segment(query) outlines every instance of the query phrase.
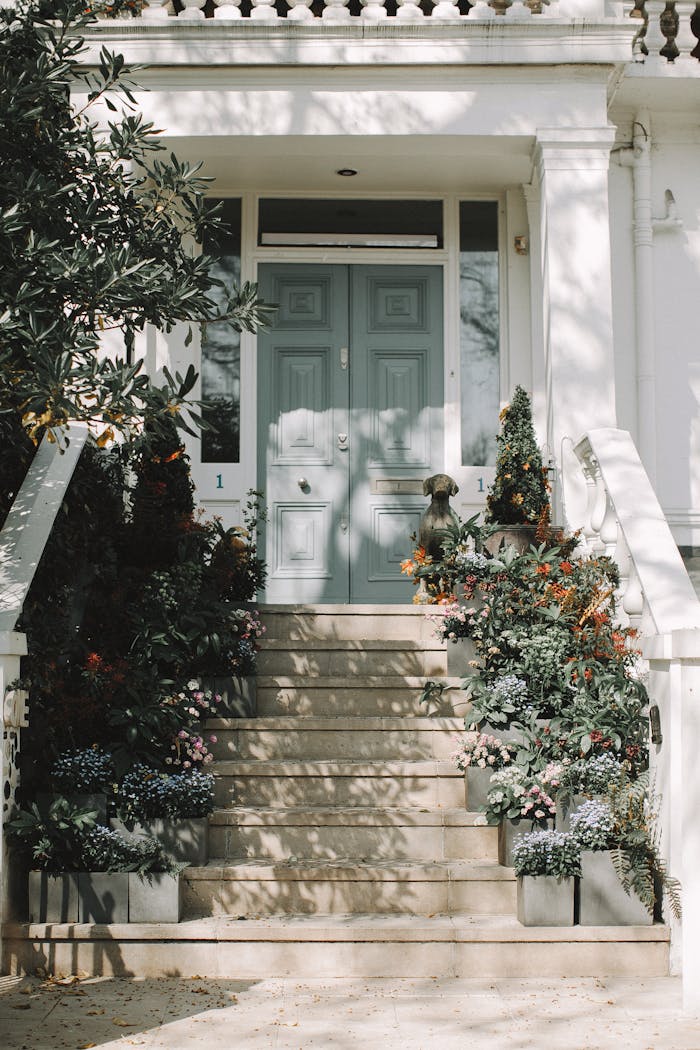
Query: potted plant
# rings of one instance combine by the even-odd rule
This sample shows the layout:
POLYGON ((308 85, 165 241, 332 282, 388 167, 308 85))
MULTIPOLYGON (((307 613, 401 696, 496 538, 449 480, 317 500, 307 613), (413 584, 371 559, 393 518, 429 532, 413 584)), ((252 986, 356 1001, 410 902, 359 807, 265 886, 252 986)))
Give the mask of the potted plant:
POLYGON ((457 747, 451 756, 452 761, 465 775, 465 805, 468 810, 478 810, 486 807, 491 775, 513 763, 516 749, 513 745, 505 742, 495 736, 472 729, 457 739, 457 747))
POLYGON ((581 879, 579 891, 579 920, 582 925, 650 925, 653 921, 655 900, 654 869, 660 867, 659 863, 654 864, 649 854, 647 834, 644 828, 628 829, 622 834, 610 803, 591 799, 585 802, 571 816, 571 834, 581 849, 581 879))
POLYGON ((82 922, 113 923, 133 921, 179 922, 182 909, 182 895, 179 877, 181 866, 173 863, 154 840, 128 841, 116 831, 96 824, 94 811, 80 810, 65 799, 57 798, 43 814, 36 805, 18 812, 9 825, 12 836, 31 853, 31 860, 38 868, 29 872, 29 922, 82 922))
POLYGON ((517 879, 517 917, 524 926, 569 926, 574 924, 574 898, 575 876, 580 875, 580 853, 577 843, 570 834, 549 830, 536 830, 517 839, 513 846, 512 855, 513 866, 517 879))
MULTIPOLYGON (((116 775, 111 755, 96 744, 82 749, 65 750, 58 757, 51 768, 49 777, 52 787, 79 807, 97 811, 97 822, 106 824, 109 799, 113 794, 116 775)), ((40 795, 38 800, 42 803, 47 796, 40 795)))
MULTIPOLYGON (((117 791, 117 818, 111 822, 112 826, 131 842, 150 837, 156 839, 171 859, 201 866, 208 860, 208 817, 214 809, 214 777, 197 769, 169 774, 139 764, 122 778, 117 791)), ((188 739, 188 746, 196 747, 196 743, 188 739)))
POLYGON ((524 389, 517 385, 511 402, 500 413, 501 429, 497 439, 497 462, 495 479, 487 497, 485 523, 494 526, 485 542, 486 549, 495 554, 503 545, 511 545, 521 552, 527 550, 534 540, 537 525, 549 512, 549 486, 534 432, 530 400, 524 389))
POLYGON ((570 831, 570 814, 575 811, 588 799, 594 798, 600 800, 605 797, 611 784, 619 783, 625 774, 616 755, 609 752, 598 755, 594 755, 579 759, 563 768, 560 785, 556 799, 557 805, 556 826, 559 831, 570 831))
POLYGON ((127 922, 179 922, 182 914, 183 892, 180 875, 183 865, 175 863, 168 857, 159 843, 152 839, 128 840, 116 830, 99 826, 89 831, 82 842, 81 855, 82 864, 88 870, 78 873, 79 921, 104 923, 127 922))
POLYGON ((486 803, 486 820, 488 824, 499 824, 499 863, 508 866, 512 865, 512 851, 517 832, 531 829, 535 826, 544 827, 550 826, 555 812, 555 804, 543 784, 521 767, 516 764, 505 767, 492 775, 486 803))
POLYGON ((488 681, 481 677, 473 679, 469 684, 468 689, 471 706, 470 720, 484 731, 494 730, 502 739, 512 742, 519 742, 523 739, 520 729, 511 723, 519 722, 523 715, 532 709, 527 682, 515 673, 499 675, 488 681))

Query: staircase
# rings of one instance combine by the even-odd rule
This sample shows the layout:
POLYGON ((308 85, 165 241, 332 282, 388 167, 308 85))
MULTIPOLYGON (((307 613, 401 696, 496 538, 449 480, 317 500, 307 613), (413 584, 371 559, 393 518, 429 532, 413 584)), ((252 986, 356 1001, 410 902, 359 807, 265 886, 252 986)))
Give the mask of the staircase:
MULTIPOLYGON (((668 930, 664 926, 612 928, 523 928, 515 918, 515 881, 512 871, 497 864, 497 833, 465 809, 463 777, 447 759, 464 719, 446 702, 429 716, 418 701, 426 676, 447 681, 446 649, 432 637, 432 626, 420 607, 272 607, 263 610, 268 633, 258 660, 258 718, 215 720, 217 804, 210 826, 210 863, 186 870, 186 921, 174 926, 152 924, 104 927, 17 927, 8 931, 19 963, 50 958, 52 968, 68 972, 201 975, 247 978, 292 977, 567 976, 654 976, 668 973, 668 930)), ((458 690, 445 694, 459 702, 458 690)))

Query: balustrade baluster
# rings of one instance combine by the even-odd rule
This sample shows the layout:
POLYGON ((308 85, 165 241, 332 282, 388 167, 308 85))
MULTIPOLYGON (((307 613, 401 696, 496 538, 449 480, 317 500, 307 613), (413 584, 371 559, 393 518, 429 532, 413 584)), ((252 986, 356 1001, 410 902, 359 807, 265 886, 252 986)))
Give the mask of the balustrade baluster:
POLYGON ((252 0, 252 8, 250 18, 254 20, 267 21, 273 21, 278 19, 278 13, 275 6, 275 0, 252 0))
POLYGON ((468 17, 474 20, 492 19, 496 17, 496 13, 486 0, 477 0, 468 12, 468 17))
POLYGON ((691 21, 698 7, 696 0, 677 0, 675 5, 678 18, 678 30, 675 42, 680 53, 676 61, 692 63, 696 68, 699 60, 690 54, 698 46, 698 40, 692 30, 691 21))
POLYGON ((445 20, 458 19, 461 17, 456 0, 437 0, 433 9, 431 17, 438 20, 445 20))
POLYGON ((325 0, 325 5, 322 14, 322 20, 331 23, 347 23, 352 19, 348 7, 349 0, 325 0))
POLYGON ((202 10, 207 0, 180 0, 184 5, 183 11, 179 12, 177 17, 182 20, 203 20, 205 17, 204 11, 202 10))
POLYGON ((616 558, 618 535, 618 525, 614 506, 606 489, 605 491, 605 511, 600 529, 600 539, 604 547, 604 553, 611 558, 616 558))
POLYGON ((160 21, 168 19, 170 17, 167 6, 157 0, 144 0, 144 6, 141 13, 141 18, 147 21, 160 21))
POLYGON ((595 486, 595 499, 591 517, 592 542, 591 547, 592 551, 600 553, 605 551, 605 544, 601 536, 601 532, 607 511, 608 497, 597 460, 591 456, 589 461, 593 474, 595 486))
POLYGON ((581 464, 586 484, 587 502, 585 521, 583 528, 583 541, 588 552, 593 551, 597 538, 597 534, 592 524, 597 502, 596 472, 598 468, 597 460, 587 459, 581 464))
POLYGON ((361 16, 363 20, 370 21, 379 21, 387 18, 387 12, 384 6, 385 0, 361 0, 362 8, 361 16))
POLYGON ((662 48, 667 44, 667 40, 661 29, 660 18, 666 7, 666 0, 646 0, 645 5, 647 16, 647 26, 644 40, 648 53, 644 63, 648 65, 665 66, 668 62, 660 53, 662 48))
POLYGON ((229 20, 239 20, 242 16, 240 10, 240 6, 241 0, 214 0, 215 7, 214 14, 214 19, 229 20))
POLYGON ((404 21, 410 21, 424 19, 424 13, 415 0, 397 0, 398 7, 397 8, 396 19, 404 21))
POLYGON ((525 4, 522 0, 512 0, 505 13, 505 17, 512 20, 521 21, 527 20, 532 18, 532 11, 525 4))
POLYGON ((287 15, 287 19, 291 21, 296 21, 305 22, 314 21, 315 17, 310 9, 313 0, 288 0, 290 5, 290 9, 287 15))

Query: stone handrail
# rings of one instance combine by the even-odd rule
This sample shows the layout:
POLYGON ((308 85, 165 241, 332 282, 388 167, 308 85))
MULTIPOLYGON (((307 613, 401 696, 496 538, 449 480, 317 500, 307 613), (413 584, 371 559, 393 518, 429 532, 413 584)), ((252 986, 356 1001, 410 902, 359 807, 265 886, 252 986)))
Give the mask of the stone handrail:
POLYGON ((600 429, 589 432, 576 446, 575 451, 582 466, 588 489, 587 519, 583 528, 583 537, 588 550, 604 552, 617 560, 621 573, 622 609, 644 635, 665 634, 676 629, 700 627, 700 604, 662 510, 631 437, 627 432, 614 429, 600 429))
POLYGON ((698 743, 700 739, 700 604, 653 489, 629 433, 613 429, 591 430, 574 448, 588 484, 588 513, 583 535, 588 550, 614 556, 621 568, 622 606, 633 625, 640 627, 642 655, 646 662, 646 681, 650 701, 659 716, 650 741, 650 762, 659 812, 660 845, 670 873, 682 882, 683 923, 671 922, 671 972, 682 973, 684 1010, 700 1013, 700 768, 698 764, 698 743))
POLYGON ((74 423, 70 427, 70 444, 60 447, 44 438, 34 458, 0 533, 0 697, 2 716, 2 748, 0 752, 0 784, 2 788, 2 820, 0 824, 0 922, 8 916, 8 867, 7 848, 4 836, 4 823, 13 807, 19 779, 20 730, 27 726, 26 693, 14 684, 19 677, 21 657, 27 653, 26 636, 14 629, 55 520, 88 435, 87 425, 74 423))

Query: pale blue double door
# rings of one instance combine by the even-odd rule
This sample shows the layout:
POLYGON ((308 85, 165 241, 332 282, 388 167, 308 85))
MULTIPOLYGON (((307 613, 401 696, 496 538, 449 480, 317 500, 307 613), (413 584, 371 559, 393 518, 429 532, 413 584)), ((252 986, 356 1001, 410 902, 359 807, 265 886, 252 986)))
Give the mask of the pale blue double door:
POLYGON ((268 566, 267 601, 285 603, 410 603, 413 589, 400 571, 400 562, 409 555, 426 501, 421 492, 424 478, 443 468, 443 307, 441 267, 405 266, 270 264, 259 267, 260 294, 278 306, 273 324, 258 336, 259 483, 268 504, 264 551, 268 566))

